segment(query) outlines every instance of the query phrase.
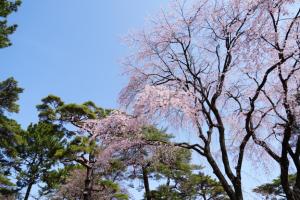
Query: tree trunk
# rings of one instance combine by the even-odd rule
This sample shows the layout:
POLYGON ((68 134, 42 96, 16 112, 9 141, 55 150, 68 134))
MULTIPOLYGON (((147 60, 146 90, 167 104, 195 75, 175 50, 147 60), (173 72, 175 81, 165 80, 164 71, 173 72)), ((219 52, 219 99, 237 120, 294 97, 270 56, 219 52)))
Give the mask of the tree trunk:
POLYGON ((283 190, 286 195, 287 200, 297 200, 294 197, 293 193, 289 185, 288 174, 288 169, 287 167, 282 165, 281 168, 281 176, 280 174, 281 183, 283 190))
POLYGON ((296 178, 296 182, 294 186, 293 192, 294 194, 296 199, 300 199, 300 172, 298 169, 297 171, 296 178))
POLYGON ((83 200, 90 200, 91 198, 92 183, 91 179, 92 179, 93 170, 91 168, 87 167, 86 169, 86 173, 85 184, 83 195, 83 200))
POLYGON ((235 187, 234 185, 235 192, 235 196, 237 200, 243 200, 243 195, 241 183, 241 180, 236 180, 235 187))
POLYGON ((292 190, 291 190, 288 177, 289 177, 289 164, 288 153, 289 143, 291 135, 291 126, 287 126, 284 132, 284 137, 282 143, 282 149, 280 161, 281 175, 280 174, 281 184, 284 192, 285 192, 287 200, 296 200, 294 197, 292 190))
POLYGON ((32 182, 34 181, 31 181, 28 186, 26 192, 24 199, 24 200, 28 200, 30 193, 32 187, 34 183, 32 182))
POLYGON ((143 179, 145 191, 145 195, 147 200, 151 200, 150 188, 149 183, 148 176, 148 172, 146 167, 142 167, 143 179))
POLYGON ((300 199, 300 156, 299 158, 300 154, 300 136, 298 136, 296 148, 295 155, 296 160, 295 158, 294 163, 295 163, 297 170, 296 175, 296 179, 295 184, 293 190, 294 195, 295 193, 296 199, 300 199))
POLYGON ((226 179, 223 175, 217 164, 213 158, 208 147, 207 147, 205 152, 205 156, 208 162, 212 168, 213 169, 213 173, 215 174, 222 185, 224 189, 228 196, 229 196, 230 200, 241 200, 244 198, 238 199, 236 194, 234 190, 232 188, 228 183, 226 179))

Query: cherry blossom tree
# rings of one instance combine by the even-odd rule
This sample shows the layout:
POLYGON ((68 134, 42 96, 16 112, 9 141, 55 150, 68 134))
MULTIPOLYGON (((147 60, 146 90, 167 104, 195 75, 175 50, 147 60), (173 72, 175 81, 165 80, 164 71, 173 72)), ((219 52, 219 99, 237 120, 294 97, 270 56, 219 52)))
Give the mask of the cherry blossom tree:
POLYGON ((98 141, 98 143, 102 151, 100 151, 97 157, 97 169, 104 171, 111 167, 111 161, 117 160, 122 162, 131 178, 135 178, 140 174, 143 178, 144 187, 147 200, 151 198, 149 180, 148 168, 159 163, 170 164, 175 163, 179 148, 169 143, 169 136, 156 128, 148 125, 144 122, 135 117, 129 115, 123 112, 115 110, 110 115, 105 118, 96 120, 86 120, 84 124, 83 129, 93 134, 93 139, 98 141))
MULTIPOLYGON (((57 193, 50 199, 57 200, 80 200, 84 198, 83 195, 85 187, 85 180, 81 178, 85 176, 85 171, 82 169, 76 169, 72 171, 70 176, 66 180, 65 184, 61 185, 57 193)), ((119 200, 127 200, 128 196, 125 190, 121 188, 118 184, 113 182, 110 180, 103 179, 103 175, 98 174, 94 174, 93 178, 93 185, 90 200, 97 200, 99 199, 108 200, 114 199, 119 200)))
POLYGON ((216 1, 200 0, 194 1, 173 1, 169 10, 163 11, 152 20, 146 29, 129 35, 127 40, 134 53, 125 60, 126 72, 130 77, 129 83, 122 91, 120 97, 121 104, 128 107, 132 114, 146 121, 168 123, 173 126, 183 128, 187 131, 195 133, 199 137, 199 142, 193 143, 182 143, 177 145, 193 150, 205 158, 227 193, 231 200, 239 200, 243 198, 241 170, 244 162, 247 149, 251 152, 264 151, 281 166, 281 184, 288 199, 296 199, 296 194, 300 184, 300 172, 294 189, 290 188, 287 177, 290 163, 300 169, 299 155, 300 149, 300 142, 292 147, 290 143, 293 136, 293 127, 295 123, 297 107, 295 103, 295 95, 299 89, 300 68, 299 61, 299 34, 300 10, 299 3, 293 0, 253 0, 249 1, 237 0, 220 0, 216 1), (220 153, 221 165, 217 164, 219 160, 215 153, 220 153))

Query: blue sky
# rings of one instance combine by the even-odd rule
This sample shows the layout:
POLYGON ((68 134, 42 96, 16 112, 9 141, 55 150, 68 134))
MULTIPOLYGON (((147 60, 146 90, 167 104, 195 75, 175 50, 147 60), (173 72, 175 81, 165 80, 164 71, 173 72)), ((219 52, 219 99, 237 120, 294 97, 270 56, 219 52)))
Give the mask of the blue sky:
POLYGON ((0 50, 0 80, 13 76, 25 90, 20 99, 21 111, 16 117, 24 126, 37 120, 35 106, 44 97, 49 94, 59 95, 66 102, 75 102, 79 103, 88 100, 94 101, 100 106, 112 108, 117 106, 116 102, 119 91, 126 81, 121 75, 121 68, 120 61, 126 54, 126 46, 121 44, 121 38, 130 30, 141 27, 146 17, 161 8, 168 0, 153 0, 149 1, 133 0, 122 1, 118 0, 111 0, 107 1, 101 0, 45 0, 41 1, 35 0, 25 0, 18 12, 10 18, 10 23, 16 23, 20 26, 12 37, 13 46, 0 50))
MULTIPOLYGON (((126 78, 121 75, 122 67, 119 61, 128 53, 126 46, 122 45, 120 38, 133 29, 138 29, 142 27, 147 16, 154 13, 166 4, 168 0, 51 0, 24 0, 20 10, 10 18, 10 23, 16 23, 20 26, 12 37, 13 46, 5 49, 0 49, 0 80, 13 76, 25 90, 19 101, 21 108, 20 113, 13 116, 25 127, 31 122, 36 122, 37 118, 35 106, 39 103, 41 99, 49 94, 54 94, 59 96, 66 102, 80 103, 90 99, 105 108, 116 108, 118 93, 126 82, 126 78)), ((246 196, 251 199, 248 193, 259 180, 267 180, 255 173, 252 177, 246 174, 246 196)), ((249 169, 252 164, 248 163, 249 169)))

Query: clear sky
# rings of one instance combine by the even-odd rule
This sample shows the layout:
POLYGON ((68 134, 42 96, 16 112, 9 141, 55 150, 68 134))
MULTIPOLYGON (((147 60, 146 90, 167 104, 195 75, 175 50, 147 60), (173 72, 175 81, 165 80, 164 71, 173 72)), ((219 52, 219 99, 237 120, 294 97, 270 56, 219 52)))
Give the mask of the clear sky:
MULTIPOLYGON (((17 23, 19 27, 12 37, 13 46, 0 50, 0 80, 13 76, 25 90, 19 101, 21 108, 20 113, 13 116, 25 127, 31 122, 36 122, 37 118, 35 106, 39 103, 41 99, 49 94, 59 95, 65 102, 81 103, 87 100, 92 100, 100 106, 107 108, 117 108, 117 97, 126 80, 121 74, 121 65, 119 61, 127 54, 127 47, 121 44, 120 38, 133 29, 138 29, 142 27, 147 16, 154 13, 166 4, 168 0, 24 0, 18 12, 10 18, 10 22, 17 23)), ((264 178, 255 173, 253 176, 246 176, 247 199, 252 199, 249 193, 251 187, 264 178)))
POLYGON ((89 100, 95 101, 100 106, 112 108, 116 107, 116 101, 119 92, 126 80, 121 75, 121 68, 120 61, 126 54, 126 46, 121 44, 121 37, 133 29, 140 28, 147 16, 161 8, 167 0, 52 0, 24 0, 18 12, 10 18, 10 22, 20 25, 12 38, 13 46, 0 50, 0 80, 13 76, 25 90, 20 99, 21 111, 15 118, 24 125, 37 120, 35 106, 42 98, 49 94, 59 95, 65 102, 74 102, 79 103, 89 100))

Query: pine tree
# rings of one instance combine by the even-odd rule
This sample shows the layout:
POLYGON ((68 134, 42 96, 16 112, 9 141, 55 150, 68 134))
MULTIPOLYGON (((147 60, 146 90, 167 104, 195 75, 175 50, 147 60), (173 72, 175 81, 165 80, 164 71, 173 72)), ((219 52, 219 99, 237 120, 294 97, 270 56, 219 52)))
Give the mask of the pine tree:
POLYGON ((0 0, 0 48, 4 48, 10 46, 11 44, 9 37, 12 33, 14 33, 17 27, 17 24, 9 25, 7 21, 8 16, 14 12, 16 12, 21 3, 21 1, 19 0, 12 1, 6 0, 0 0))
POLYGON ((20 141, 17 147, 17 157, 15 170, 17 171, 17 186, 21 189, 26 188, 24 200, 29 199, 31 190, 34 185, 38 183, 41 183, 44 178, 48 176, 52 169, 59 164, 59 160, 56 155, 58 151, 60 151, 65 148, 66 141, 64 138, 64 132, 59 126, 44 122, 40 122, 36 124, 31 124, 20 136, 20 141))
POLYGON ((65 148, 55 154, 68 165, 81 165, 86 171, 84 179, 85 179, 85 185, 83 193, 84 199, 91 199, 92 190, 92 178, 94 174, 95 157, 97 153, 97 149, 96 142, 90 139, 92 135, 88 132, 79 131, 82 127, 84 120, 91 119, 97 119, 105 117, 111 110, 101 108, 96 106, 94 102, 88 101, 82 104, 76 104, 72 103, 68 104, 64 103, 58 96, 50 95, 42 99, 42 104, 38 105, 37 108, 39 112, 39 117, 41 121, 58 125, 65 133, 65 135, 68 139, 68 143, 65 148))
POLYGON ((17 82, 12 77, 0 82, 0 195, 4 196, 7 198, 15 193, 15 186, 10 180, 11 168, 14 164, 15 158, 17 153, 15 148, 18 144, 18 134, 22 131, 20 126, 15 120, 7 118, 6 114, 11 113, 17 113, 19 110, 19 105, 15 102, 17 102, 19 98, 19 94, 22 93, 23 89, 19 87, 17 82))

